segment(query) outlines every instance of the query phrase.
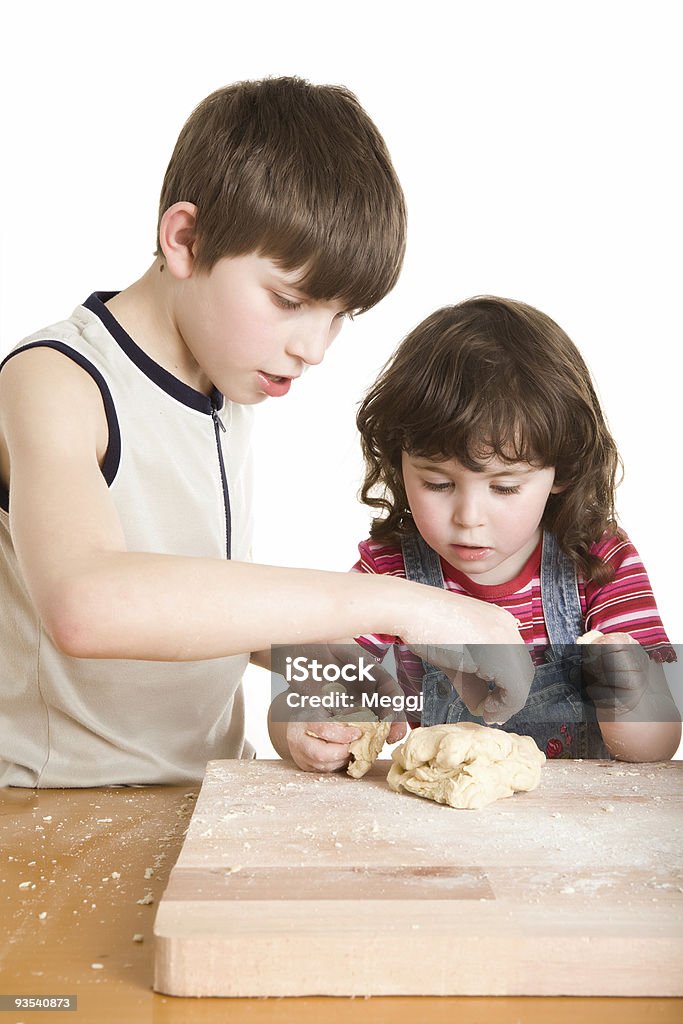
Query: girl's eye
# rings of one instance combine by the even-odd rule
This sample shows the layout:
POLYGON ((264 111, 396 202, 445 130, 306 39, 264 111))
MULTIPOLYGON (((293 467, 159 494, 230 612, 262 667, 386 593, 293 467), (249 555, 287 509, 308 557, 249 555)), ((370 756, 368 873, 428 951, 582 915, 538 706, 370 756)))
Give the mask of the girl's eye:
POLYGON ((426 489, 431 491, 442 492, 451 489, 453 485, 450 482, 436 483, 428 481, 423 481, 423 485, 426 489))
POLYGON ((277 293, 273 293, 276 304, 281 308, 289 310, 297 310, 301 308, 304 303, 293 301, 277 293))
POLYGON ((517 494, 520 490, 520 485, 511 486, 497 485, 493 485, 492 489, 496 494, 505 495, 517 494))

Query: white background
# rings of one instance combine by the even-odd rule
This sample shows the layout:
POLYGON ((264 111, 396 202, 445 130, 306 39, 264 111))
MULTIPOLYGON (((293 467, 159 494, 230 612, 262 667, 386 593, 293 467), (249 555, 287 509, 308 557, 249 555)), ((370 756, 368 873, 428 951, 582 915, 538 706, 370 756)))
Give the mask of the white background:
MULTIPOLYGON (((644 557, 671 640, 683 639, 683 614, 673 585, 682 560, 671 536, 678 525, 680 388, 681 180, 681 46, 675 2, 514 2, 424 2, 410 6, 382 0, 272 3, 124 2, 106 6, 65 1, 3 6, 0 354, 34 329, 64 317, 92 291, 123 288, 143 272, 153 257, 158 189, 178 131, 196 103, 212 90, 236 79, 288 74, 349 86, 356 93, 386 138, 408 199, 410 247, 398 288, 377 308, 346 327, 322 366, 311 371, 287 398, 259 407, 256 557, 265 562, 346 570, 355 560, 356 542, 367 535, 369 513, 355 500, 362 468, 353 420, 357 402, 401 337, 435 307, 484 291, 525 300, 550 314, 575 339, 591 368, 627 470, 619 495, 620 518, 644 557)), ((266 674, 251 669, 247 680, 249 734, 263 757, 270 753, 263 724, 268 694, 266 674)))

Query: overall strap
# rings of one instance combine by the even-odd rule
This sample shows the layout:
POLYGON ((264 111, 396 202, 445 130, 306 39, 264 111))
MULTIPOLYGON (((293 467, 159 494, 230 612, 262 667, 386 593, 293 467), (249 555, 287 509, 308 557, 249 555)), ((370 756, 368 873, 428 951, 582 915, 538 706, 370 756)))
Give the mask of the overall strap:
MULTIPOLYGON (((426 543, 419 533, 403 537, 401 542, 406 578, 410 581, 445 589, 445 583, 438 554, 426 543)), ((440 669, 421 659, 424 673, 423 684, 423 693, 427 693, 427 707, 423 707, 422 724, 433 724, 440 719, 432 718, 434 713, 431 704, 434 700, 441 702, 445 700, 460 701, 453 689, 449 679, 440 669)))
POLYGON ((439 557, 435 551, 427 544, 419 533, 416 533, 402 538, 401 544, 406 577, 409 581, 421 583, 443 589, 445 585, 439 557))
POLYGON ((584 630, 579 594, 576 567, 569 557, 562 551, 556 538, 550 531, 544 531, 543 536, 540 578, 542 606, 551 647, 550 660, 556 660, 564 656, 566 646, 573 646, 584 630))

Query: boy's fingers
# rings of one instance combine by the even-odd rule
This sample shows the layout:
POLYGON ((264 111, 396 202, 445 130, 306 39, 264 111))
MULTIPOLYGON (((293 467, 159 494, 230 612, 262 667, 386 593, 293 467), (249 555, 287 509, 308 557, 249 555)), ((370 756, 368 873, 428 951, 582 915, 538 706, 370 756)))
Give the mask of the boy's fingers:
POLYGON ((476 676, 467 674, 462 676, 460 681, 461 687, 460 695, 467 709, 473 714, 480 714, 483 705, 490 693, 488 683, 476 676))

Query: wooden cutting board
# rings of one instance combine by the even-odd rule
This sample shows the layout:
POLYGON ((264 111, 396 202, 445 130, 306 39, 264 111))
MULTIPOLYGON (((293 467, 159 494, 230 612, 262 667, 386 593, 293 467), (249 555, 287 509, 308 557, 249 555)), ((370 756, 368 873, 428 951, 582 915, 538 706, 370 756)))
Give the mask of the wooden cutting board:
POLYGON ((210 761, 185 842, 156 915, 155 989, 181 996, 384 995, 388 994, 681 996, 683 987, 683 762, 643 765, 595 761, 554 761, 544 765, 540 787, 478 810, 457 810, 389 790, 384 779, 391 762, 379 760, 365 779, 304 773, 280 761, 210 761))

